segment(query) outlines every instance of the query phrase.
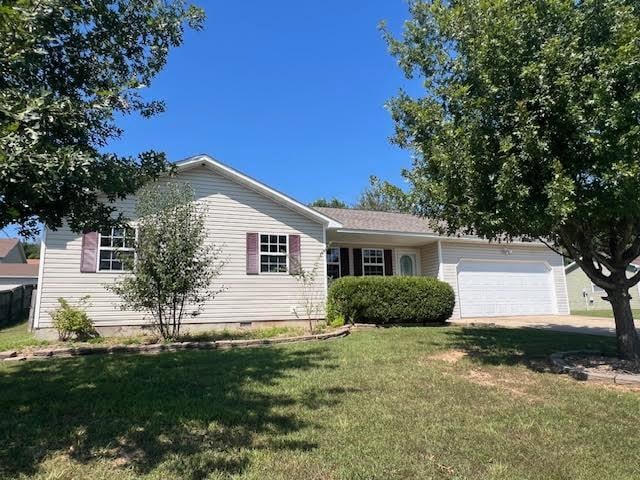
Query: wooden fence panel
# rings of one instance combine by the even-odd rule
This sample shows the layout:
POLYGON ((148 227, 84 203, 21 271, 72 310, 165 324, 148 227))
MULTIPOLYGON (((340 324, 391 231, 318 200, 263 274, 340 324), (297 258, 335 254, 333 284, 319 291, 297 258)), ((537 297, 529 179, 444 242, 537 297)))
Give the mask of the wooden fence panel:
POLYGON ((27 318, 31 307, 31 299, 34 288, 34 285, 22 285, 10 290, 0 292, 0 327, 17 323, 27 318))

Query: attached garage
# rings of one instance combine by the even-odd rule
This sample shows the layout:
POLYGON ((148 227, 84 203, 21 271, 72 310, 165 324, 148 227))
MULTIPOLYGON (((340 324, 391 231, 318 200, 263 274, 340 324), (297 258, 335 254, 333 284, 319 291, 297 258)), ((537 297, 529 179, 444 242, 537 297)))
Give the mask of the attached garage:
POLYGON ((556 303, 553 287, 553 276, 551 267, 545 262, 523 261, 462 260, 458 265, 458 286, 460 305, 460 313, 462 317, 506 316, 521 315, 541 315, 557 313, 556 303))
POLYGON ((492 243, 461 239, 440 241, 440 247, 442 260, 440 278, 450 284, 456 294, 456 306, 453 314, 454 318, 550 315, 564 315, 569 314, 567 294, 562 258, 543 245, 536 243, 527 244, 523 242, 506 244, 492 243))

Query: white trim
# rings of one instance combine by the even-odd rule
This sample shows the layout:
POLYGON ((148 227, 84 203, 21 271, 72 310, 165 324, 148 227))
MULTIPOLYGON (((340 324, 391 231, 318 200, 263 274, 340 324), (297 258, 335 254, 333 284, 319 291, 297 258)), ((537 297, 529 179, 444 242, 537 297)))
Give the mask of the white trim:
POLYGON ((437 241, 438 264, 438 270, 437 279, 442 280, 444 276, 444 269, 442 251, 442 244, 441 239, 437 241))
POLYGON ((35 308, 33 324, 32 328, 35 329, 39 328, 39 324, 41 309, 41 302, 43 282, 44 272, 44 267, 46 255, 46 241, 47 227, 43 225, 43 236, 41 240, 38 279, 36 294, 36 304, 35 308))
POLYGON ((382 266, 382 276, 386 276, 385 257, 384 252, 385 248, 373 247, 365 247, 361 249, 362 263, 362 276, 375 276, 373 275, 365 275, 365 266, 372 266, 376 267, 378 266, 382 266), (382 264, 375 263, 371 263, 365 264, 364 258, 365 256, 364 254, 365 250, 376 250, 382 252, 382 264))
POLYGON ((342 269, 341 268, 341 256, 340 247, 331 246, 327 246, 325 249, 325 278, 328 278, 328 266, 329 264, 338 266, 338 271, 339 279, 342 275, 341 274, 342 269), (327 259, 327 253, 331 250, 337 250, 338 252, 338 261, 336 262, 329 262, 327 259))
POLYGON ((323 270, 324 278, 323 286, 324 294, 324 302, 325 308, 324 314, 326 319, 326 302, 328 298, 328 277, 326 257, 326 251, 328 247, 326 240, 326 226, 323 226, 323 244, 325 249, 324 254, 324 272, 323 270))
POLYGON ((472 242, 493 245, 503 245, 530 246, 538 248, 547 248, 544 243, 532 241, 533 242, 515 241, 493 242, 486 239, 475 237, 455 237, 445 236, 429 233, 410 232, 400 231, 376 230, 349 229, 347 228, 337 228, 334 232, 342 234, 354 234, 396 236, 414 238, 425 238, 450 241, 453 242, 472 242))
MULTIPOLYGON (((290 254, 291 254, 289 246, 290 245, 289 236, 290 234, 286 233, 264 232, 258 232, 258 275, 289 275, 290 271, 290 254), (285 242, 287 250, 285 254, 280 253, 264 252, 261 251, 261 235, 274 236, 285 236, 286 238, 285 242), (286 272, 261 272, 261 257, 264 253, 264 255, 284 256, 286 263, 286 272)), ((302 263, 302 259, 300 257, 300 263, 302 263)), ((281 243, 278 240, 277 244, 281 243)), ((267 243, 270 244, 270 241, 267 243)), ((302 251, 302 247, 300 250, 302 251)))
MULTIPOLYGON (((135 247, 124 247, 120 248, 110 247, 101 247, 102 232, 97 232, 98 236, 97 242, 96 267, 95 273, 104 273, 111 274, 115 273, 119 274, 124 273, 132 273, 134 270, 115 270, 111 269, 107 270, 100 269, 100 254, 101 250, 110 251, 125 251, 127 252, 132 251, 134 255, 134 263, 137 257, 137 252, 135 247)), ((124 239, 126 239, 126 229, 128 228, 134 230, 134 235, 135 241, 137 244, 138 234, 138 227, 124 227, 125 231, 123 238, 123 245, 124 243, 124 239)), ((114 228, 110 228, 111 232, 115 229, 114 228)), ((112 235, 109 236, 113 237, 112 235)))
MULTIPOLYGON (((570 316, 571 313, 571 302, 569 298, 568 285, 566 275, 566 268, 561 268, 563 277, 563 283, 565 295, 567 306, 567 311, 570 316)), ((560 309, 558 304, 558 300, 556 297, 556 309, 559 313, 560 309)), ((564 262, 564 257, 556 253, 556 254, 560 256, 560 259, 563 265, 564 262)), ((554 269, 553 275, 554 273, 554 277, 556 273, 554 269)))
POLYGON ((421 276, 421 258, 419 249, 407 248, 397 248, 394 252, 396 263, 395 262, 396 271, 394 274, 399 276, 403 274, 401 274, 401 263, 400 261, 402 256, 407 255, 411 257, 413 262, 414 270, 413 276, 421 276))
POLYGON ((176 162, 175 164, 179 170, 185 170, 199 166, 206 166, 234 181, 243 184, 261 194, 271 198, 288 207, 306 216, 323 224, 329 228, 341 228, 342 224, 331 218, 264 184, 237 170, 222 163, 210 156, 205 154, 201 154, 176 162))

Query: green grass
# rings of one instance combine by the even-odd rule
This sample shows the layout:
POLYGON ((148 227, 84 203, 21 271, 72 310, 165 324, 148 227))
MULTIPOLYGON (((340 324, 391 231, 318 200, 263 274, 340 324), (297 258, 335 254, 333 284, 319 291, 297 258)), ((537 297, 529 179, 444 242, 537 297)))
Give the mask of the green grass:
MULTIPOLYGON (((579 316, 599 317, 606 318, 613 318, 613 313, 611 309, 606 309, 604 310, 578 310, 576 311, 572 310, 571 314, 579 316)), ((635 319, 640 319, 640 310, 632 310, 633 315, 635 319)))
POLYGON ((0 328, 0 351, 12 349, 19 349, 27 347, 47 344, 47 342, 42 340, 36 339, 32 333, 28 331, 28 327, 27 323, 21 323, 8 327, 0 328))
MULTIPOLYGON (((104 337, 97 337, 89 339, 85 342, 71 341, 67 342, 39 340, 28 330, 26 322, 12 326, 0 329, 0 351, 9 350, 19 350, 42 345, 68 345, 77 346, 85 344, 100 344, 104 345, 121 344, 129 345, 155 343, 162 341, 161 337, 151 334, 134 336, 104 337)), ((211 341, 241 339, 262 339, 289 336, 296 336, 308 333, 305 329, 297 327, 276 327, 215 330, 183 334, 178 341, 211 341)))
POLYGON ((615 339, 546 331, 484 328, 435 327, 431 328, 395 328, 356 332, 345 339, 268 348, 219 351, 194 351, 147 356, 92 357, 0 364, 0 478, 55 479, 385 479, 637 479, 640 468, 637 452, 640 393, 577 382, 567 377, 539 371, 547 355, 556 350, 587 348, 612 351, 615 339))

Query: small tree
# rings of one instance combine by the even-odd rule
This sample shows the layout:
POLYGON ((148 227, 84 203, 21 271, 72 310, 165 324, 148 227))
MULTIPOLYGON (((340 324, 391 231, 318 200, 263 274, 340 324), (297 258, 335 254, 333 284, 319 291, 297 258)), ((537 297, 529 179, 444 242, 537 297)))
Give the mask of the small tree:
POLYGON ((324 304, 324 299, 323 292, 324 284, 318 281, 322 273, 322 268, 325 257, 326 251, 323 250, 311 269, 305 270, 300 261, 296 258, 290 257, 290 267, 297 282, 300 288, 299 295, 300 311, 297 306, 294 309, 294 313, 298 319, 307 319, 309 326, 309 331, 313 333, 314 329, 313 321, 315 317, 323 312, 324 304))
POLYGON ((200 206, 193 202, 193 190, 188 184, 168 183, 164 185, 152 184, 145 187, 138 193, 136 211, 138 217, 136 251, 136 260, 123 258, 123 262, 128 262, 132 273, 106 287, 123 298, 123 307, 150 313, 159 332, 165 339, 178 337, 185 313, 194 316, 200 314, 204 302, 222 291, 211 287, 212 282, 220 273, 223 263, 219 260, 220 250, 208 242, 205 224, 205 213, 200 206))

